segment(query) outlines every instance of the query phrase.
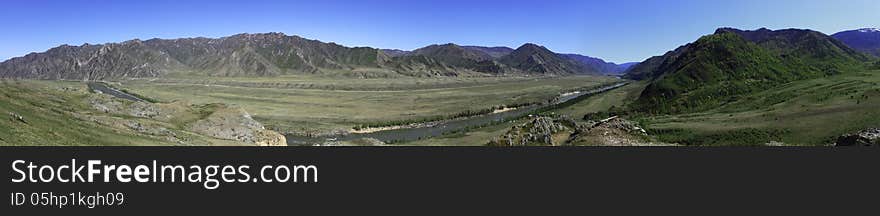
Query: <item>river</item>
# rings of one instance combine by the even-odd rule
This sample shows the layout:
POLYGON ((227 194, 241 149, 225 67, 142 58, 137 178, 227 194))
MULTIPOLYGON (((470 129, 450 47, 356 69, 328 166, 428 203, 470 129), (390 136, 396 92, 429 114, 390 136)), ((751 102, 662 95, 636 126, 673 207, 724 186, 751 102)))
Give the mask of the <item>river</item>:
POLYGON ((554 103, 528 106, 505 112, 493 113, 459 119, 441 121, 430 127, 404 128, 378 131, 370 133, 355 133, 340 135, 313 137, 303 136, 290 134, 285 135, 288 145, 294 146, 299 145, 311 145, 323 143, 329 141, 346 141, 364 138, 373 138, 385 142, 400 142, 411 141, 440 136, 448 133, 465 130, 475 127, 489 125, 495 123, 510 121, 524 117, 538 109, 561 104, 580 97, 587 97, 612 90, 628 84, 624 82, 598 89, 565 93, 560 95, 554 103))
POLYGON ((89 82, 87 85, 91 90, 106 94, 123 99, 129 100, 137 102, 146 102, 145 100, 138 97, 121 91, 113 88, 104 83, 96 82, 89 82))

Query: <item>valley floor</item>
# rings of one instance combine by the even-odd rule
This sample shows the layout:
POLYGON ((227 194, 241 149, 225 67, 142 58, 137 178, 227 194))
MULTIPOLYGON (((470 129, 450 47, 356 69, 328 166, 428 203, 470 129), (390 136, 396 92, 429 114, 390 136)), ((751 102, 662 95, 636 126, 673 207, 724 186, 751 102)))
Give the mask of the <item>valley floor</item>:
MULTIPOLYGON (((714 109, 697 113, 666 115, 624 114, 628 118, 646 129, 649 135, 643 140, 644 144, 659 145, 677 144, 683 145, 720 146, 742 145, 755 146, 820 146, 833 145, 837 138, 844 134, 853 133, 869 128, 880 128, 880 71, 855 72, 815 79, 797 81, 752 94, 714 109)), ((578 103, 545 113, 545 115, 566 116, 581 124, 589 123, 581 117, 587 114, 603 113, 608 114, 608 110, 623 110, 631 102, 638 98, 646 82, 636 82, 622 88, 588 98, 578 103)), ((503 136, 515 126, 527 124, 531 119, 521 120, 449 135, 439 138, 407 143, 413 145, 433 145, 477 143, 484 143, 503 136)), ((563 145, 584 145, 593 141, 585 140, 573 140, 563 145)), ((564 132, 570 134, 575 132, 564 132)))
POLYGON ((500 106, 547 101, 560 93, 581 88, 616 82, 617 78, 594 76, 559 77, 484 77, 456 78, 425 78, 363 79, 292 76, 269 79, 265 78, 186 78, 151 80, 139 80, 122 83, 123 88, 141 95, 145 95, 161 101, 183 100, 198 103, 213 103, 222 102, 241 106, 269 128, 285 133, 308 135, 323 135, 348 132, 356 126, 400 122, 418 122, 422 120, 442 119, 459 114, 484 110, 500 106))
MULTIPOLYGON (((0 86, 0 112, 9 115, 9 120, 0 121, 0 145, 254 145, 254 139, 249 143, 227 139, 228 131, 210 130, 220 124, 247 125, 257 133, 264 124, 266 129, 286 133, 316 136, 348 132, 361 125, 441 119, 467 112, 475 112, 507 105, 543 102, 561 93, 618 82, 617 78, 589 76, 569 77, 508 77, 359 79, 295 76, 274 78, 179 78, 131 80, 112 84, 116 88, 156 103, 145 108, 137 103, 115 100, 88 91, 85 83, 60 81, 26 81, 4 80, 0 86), (151 109, 169 110, 169 117, 140 116, 151 109), (226 122, 238 118, 242 121, 226 122)), ((584 116, 624 109, 641 94, 646 82, 633 82, 629 85, 590 97, 572 104, 543 112, 539 116, 473 128, 428 139, 397 143, 391 145, 484 145, 533 127, 560 127, 552 136, 554 145, 592 145, 612 133, 646 145, 830 145, 841 135, 880 125, 880 71, 866 71, 793 82, 748 95, 714 109, 697 113, 670 115, 625 114, 617 125, 633 125, 623 132, 610 126, 596 130, 584 129, 590 125, 602 125, 584 116), (649 134, 632 133, 642 128, 649 134)), ((370 145, 383 144, 368 140, 335 143, 341 145, 370 145)))

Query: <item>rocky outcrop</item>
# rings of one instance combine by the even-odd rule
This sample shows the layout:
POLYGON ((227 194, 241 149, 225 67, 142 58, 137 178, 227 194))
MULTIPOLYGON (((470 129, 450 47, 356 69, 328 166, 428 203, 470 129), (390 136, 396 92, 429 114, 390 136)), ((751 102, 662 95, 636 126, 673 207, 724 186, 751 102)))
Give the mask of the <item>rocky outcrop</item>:
POLYGON ((537 116, 532 118, 529 122, 524 124, 515 126, 506 133, 500 137, 495 138, 487 145, 494 146, 555 146, 565 144, 565 143, 576 125, 574 121, 566 117, 562 117, 559 119, 548 117, 537 116))
POLYGON ((527 123, 515 126, 503 135, 490 141, 488 145, 493 146, 675 146, 670 144, 652 142, 646 131, 634 122, 623 119, 616 116, 594 121, 578 122, 566 116, 551 117, 539 116, 533 118, 527 123))
POLYGON ((279 133, 265 129, 263 125, 255 120, 245 111, 241 108, 237 107, 231 107, 224 105, 217 105, 212 113, 206 117, 195 122, 190 128, 193 131, 202 134, 217 138, 240 141, 246 143, 264 146, 286 146, 286 139, 279 133))
POLYGON ((651 142, 648 138, 648 133, 636 123, 616 116, 596 121, 588 121, 588 124, 578 128, 577 133, 572 137, 571 141, 572 145, 587 146, 665 146, 666 144, 651 142))
POLYGON ((846 134, 838 137, 834 145, 837 146, 880 146, 880 128, 871 128, 856 133, 850 134, 846 134))
POLYGON ((255 137, 255 141, 254 144, 258 146, 287 146, 287 142, 285 136, 275 131, 263 129, 261 130, 257 130, 255 137))
POLYGON ((110 96, 102 95, 91 95, 88 99, 93 108, 102 112, 120 115, 125 115, 143 118, 153 118, 163 120, 167 120, 173 117, 169 114, 173 111, 167 110, 163 110, 162 106, 143 102, 130 102, 116 99, 110 96))
POLYGON ((16 113, 10 112, 9 111, 10 121, 16 121, 27 124, 27 122, 24 117, 16 113))

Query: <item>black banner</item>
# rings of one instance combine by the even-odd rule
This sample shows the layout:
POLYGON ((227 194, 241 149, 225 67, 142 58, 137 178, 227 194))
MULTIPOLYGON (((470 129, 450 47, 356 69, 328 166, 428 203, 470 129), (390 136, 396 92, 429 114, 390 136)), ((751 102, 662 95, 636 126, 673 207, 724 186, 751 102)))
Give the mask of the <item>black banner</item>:
POLYGON ((677 212, 709 207, 717 211, 741 211, 749 214, 755 206, 779 207, 799 211, 842 201, 854 206, 868 206, 877 202, 857 197, 878 194, 877 166, 880 162, 877 149, 847 148, 552 148, 416 147, 298 147, 275 148, 224 147, 4 147, 0 149, 2 161, 4 213, 80 213, 94 215, 135 213, 140 214, 177 214, 191 211, 207 214, 278 212, 293 215, 300 213, 351 213, 366 214, 387 213, 420 214, 427 213, 470 214, 478 212, 495 213, 525 213, 530 210, 541 215, 586 212, 643 213, 677 212), (207 189, 204 182, 162 182, 144 174, 139 183, 134 176, 138 165, 142 165, 141 174, 151 173, 155 165, 182 165, 188 168, 194 166, 204 169, 217 164, 215 179, 221 178, 224 164, 233 167, 232 182, 222 182, 214 189, 207 189), (100 160, 100 169, 112 164, 118 170, 123 164, 132 168, 128 183, 118 182, 117 172, 94 174, 94 182, 61 183, 58 178, 68 179, 72 170, 56 168, 74 163, 84 166, 82 179, 87 180, 88 161, 100 160), (299 169, 298 181, 277 182, 298 165, 314 166, 305 174, 299 169), (38 182, 13 182, 32 173, 38 182), (249 167, 246 182, 239 170, 243 164, 249 167), (52 182, 42 183, 40 178, 49 179, 49 172, 54 172, 52 182), (266 172, 266 180, 261 177, 261 168, 270 165, 266 172), (280 165, 288 166, 287 170, 275 172, 280 165), (28 171, 28 163, 34 164, 33 171, 28 171))

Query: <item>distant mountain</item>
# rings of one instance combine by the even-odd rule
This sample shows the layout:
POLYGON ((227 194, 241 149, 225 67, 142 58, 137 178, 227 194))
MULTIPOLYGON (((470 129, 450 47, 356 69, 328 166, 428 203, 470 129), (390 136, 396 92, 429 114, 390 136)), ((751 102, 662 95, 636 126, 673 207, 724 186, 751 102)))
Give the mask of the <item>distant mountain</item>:
POLYGON ((651 80, 649 84, 635 103, 639 109, 650 112, 663 113, 676 113, 709 109, 732 100, 736 100, 738 95, 762 90, 772 86, 796 80, 837 74, 863 67, 865 61, 872 59, 852 49, 831 37, 815 31, 808 30, 790 29, 774 31, 766 29, 749 31, 727 28, 717 29, 714 34, 705 36, 695 42, 681 47, 662 56, 653 57, 633 67, 628 71, 627 78, 651 80))
POLYGON ((276 33, 266 34, 241 34, 217 39, 201 38, 189 38, 168 40, 154 39, 143 41, 137 40, 99 45, 63 46, 51 49, 43 53, 33 53, 0 63, 0 77, 11 77, 45 79, 64 79, 87 80, 115 79, 135 77, 159 77, 174 73, 186 73, 215 76, 272 76, 295 73, 318 73, 324 70, 352 70, 358 68, 382 68, 391 58, 377 49, 361 47, 350 48, 332 43, 327 43, 276 33))
POLYGON ((639 63, 635 62, 631 63, 627 63, 619 65, 611 62, 607 62, 601 59, 593 57, 576 54, 560 54, 564 57, 578 62, 584 66, 590 68, 594 71, 598 71, 600 74, 609 75, 621 75, 630 67, 639 63))
POLYGON ((617 67, 617 71, 621 74, 625 73, 630 68, 640 63, 641 62, 628 62, 626 63, 618 64, 617 67))
POLYGON ((462 46, 451 44, 432 45, 411 51, 389 50, 383 52, 400 54, 394 59, 403 58, 412 59, 416 56, 422 56, 449 67, 463 69, 481 73, 498 74, 530 74, 553 75, 602 74, 620 74, 628 67, 606 62, 600 59, 574 54, 557 54, 544 47, 533 44, 526 44, 517 49, 502 47, 462 46))
POLYGON ((857 50, 876 56, 880 56, 880 29, 874 28, 865 28, 863 29, 853 30, 840 32, 832 35, 835 38, 840 41, 857 50))
POLYGON ((597 70, 587 67, 579 62, 555 53, 542 46, 528 43, 518 48, 509 54, 500 58, 499 61, 508 66, 531 73, 535 73, 549 75, 562 75, 585 74, 600 74, 597 70))
POLYGON ((469 49, 450 43, 449 44, 437 45, 432 45, 411 51, 410 55, 423 55, 455 65, 466 65, 473 62, 490 61, 494 58, 488 54, 481 51, 469 49))
POLYGON ((241 34, 220 38, 199 38, 132 40, 120 43, 74 46, 65 45, 40 53, 33 53, 0 63, 0 77, 44 79, 97 80, 171 76, 179 74, 209 76, 275 76, 289 74, 337 74, 366 77, 373 73, 377 76, 399 75, 408 76, 460 76, 464 75, 489 76, 515 74, 549 75, 597 74, 608 69, 600 70, 561 56, 538 45, 527 44, 515 50, 505 47, 460 46, 453 44, 433 45, 411 51, 387 49, 382 50, 366 47, 349 47, 277 33, 241 34))
POLYGON ((492 56, 479 50, 469 49, 450 43, 451 44, 436 45, 432 45, 412 51, 409 55, 418 55, 425 56, 451 66, 470 70, 483 73, 499 74, 504 72, 504 66, 497 62, 495 62, 492 56))
POLYGON ((385 53, 387 55, 393 57, 397 57, 407 55, 411 53, 410 51, 406 51, 397 49, 381 49, 381 51, 385 53))

